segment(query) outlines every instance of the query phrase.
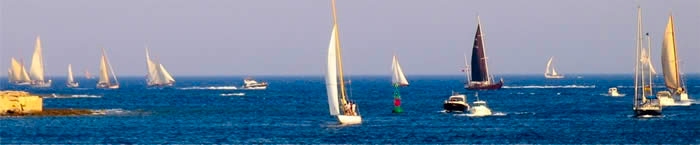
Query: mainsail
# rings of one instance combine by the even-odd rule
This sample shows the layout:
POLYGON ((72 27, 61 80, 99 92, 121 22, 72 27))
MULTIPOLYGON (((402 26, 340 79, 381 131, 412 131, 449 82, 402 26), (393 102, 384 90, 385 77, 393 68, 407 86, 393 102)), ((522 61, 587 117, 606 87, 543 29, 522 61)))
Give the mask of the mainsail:
POLYGON ((40 39, 39 35, 38 37, 37 35, 35 45, 35 49, 32 56, 32 62, 30 68, 30 75, 32 80, 37 81, 43 82, 44 80, 44 65, 43 60, 42 49, 40 39))
POLYGON ((11 57, 11 67, 9 71, 8 70, 9 74, 8 78, 10 82, 17 83, 26 82, 30 82, 31 80, 23 65, 13 57, 12 59, 11 57))
POLYGON ((551 65, 553 60, 553 56, 552 58, 551 56, 547 64, 546 69, 545 75, 557 75, 556 71, 555 70, 551 65))
POLYGON ((675 40, 675 34, 674 29, 673 16, 671 15, 668 20, 667 26, 665 30, 665 33, 662 46, 662 56, 661 58, 662 62, 662 66, 666 87, 670 90, 677 90, 683 87, 681 81, 679 69, 678 65, 676 45, 675 40))
POLYGON ((147 79, 147 83, 149 86, 152 85, 168 85, 173 84, 175 80, 165 68, 163 65, 158 63, 154 61, 150 58, 150 54, 148 48, 146 48, 147 69, 148 70, 147 79))
POLYGON ((398 59, 395 54, 393 57, 392 64, 392 73, 393 71, 392 84, 393 84, 401 86, 408 86, 409 84, 406 78, 398 61, 398 59))
POLYGON ((491 80, 490 76, 489 75, 487 66, 485 50, 484 49, 485 44, 482 35, 482 33, 480 21, 477 26, 477 30, 475 35, 473 49, 472 48, 471 65, 471 81, 484 82, 490 82, 491 80))
POLYGON ((337 56, 336 47, 337 37, 336 39, 337 33, 337 27, 338 26, 334 25, 332 31, 331 37, 328 50, 327 59, 326 83, 326 87, 329 107, 331 115, 340 115, 340 111, 338 87, 338 77, 336 57, 337 56))
POLYGON ((108 59, 106 55, 105 49, 103 48, 102 50, 102 54, 100 64, 100 71, 98 84, 107 84, 108 86, 117 85, 119 84, 115 74, 114 71, 109 63, 108 59), (115 82, 116 83, 112 83, 110 82, 109 73, 111 73, 115 82))
POLYGON ((72 67, 70 63, 68 66, 68 70, 67 83, 73 83, 74 81, 73 73, 72 71, 72 67))

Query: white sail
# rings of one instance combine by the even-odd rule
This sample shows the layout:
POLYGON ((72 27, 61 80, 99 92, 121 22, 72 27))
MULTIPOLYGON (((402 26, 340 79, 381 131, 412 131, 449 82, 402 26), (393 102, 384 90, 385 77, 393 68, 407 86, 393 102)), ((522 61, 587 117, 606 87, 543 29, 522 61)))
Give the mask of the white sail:
POLYGON ((392 80, 392 84, 396 84, 401 86, 405 86, 409 85, 404 73, 403 72, 396 56, 394 54, 392 62, 392 69, 393 75, 392 80))
POLYGON ((44 68, 42 50, 41 44, 39 35, 36 38, 34 54, 33 52, 32 59, 32 60, 30 68, 30 75, 32 80, 44 82, 44 68))
POLYGON ((149 86, 152 85, 167 85, 171 84, 175 82, 174 78, 171 75, 165 68, 163 65, 157 62, 152 60, 150 57, 149 49, 147 47, 146 50, 147 70, 148 71, 147 76, 147 83, 149 86))
POLYGON ((551 58, 549 59, 547 64, 546 67, 545 75, 549 75, 551 73, 550 69, 551 71, 551 66, 553 59, 553 57, 549 57, 551 58))
POLYGON ((68 66, 68 71, 67 82, 69 83, 73 83, 74 81, 73 73, 72 71, 72 67, 70 63, 68 66))
POLYGON ((546 66, 546 69, 544 74, 545 76, 545 78, 563 78, 564 76, 558 73, 556 70, 555 66, 553 64, 553 57, 550 57, 546 66))
POLYGON ((175 81, 173 77, 170 74, 164 67, 162 64, 159 64, 159 71, 163 82, 161 83, 171 83, 175 81))
POLYGON ((556 76, 559 74, 557 73, 555 68, 552 68, 552 72, 551 75, 556 76))
POLYGON ((334 25, 331 36, 328 49, 327 60, 326 81, 326 88, 328 100, 330 115, 340 115, 340 108, 338 97, 339 97, 338 88, 337 72, 336 49, 337 43, 336 45, 337 39, 336 41, 337 26, 334 25))
POLYGON ((11 58, 11 66, 10 71, 12 75, 8 77, 11 82, 30 82, 31 80, 25 68, 22 64, 22 63, 18 61, 15 58, 11 58))
POLYGON ((679 71, 675 41, 674 27, 673 20, 673 16, 669 16, 669 18, 665 32, 662 47, 662 55, 661 59, 665 83, 667 88, 671 90, 676 90, 682 87, 679 71))
POLYGON ((111 84, 110 81, 109 75, 109 71, 107 66, 106 57, 103 49, 103 53, 101 57, 100 66, 100 72, 98 84, 99 83, 111 84))
POLYGON ((648 64, 648 68, 649 67, 651 72, 653 75, 657 74, 657 73, 654 67, 653 66, 653 62, 652 64, 651 59, 648 52, 645 50, 649 48, 644 48, 641 52, 642 62, 648 64))
POLYGON ((154 61, 150 59, 150 54, 148 48, 146 48, 146 53, 147 71, 148 71, 147 76, 148 81, 147 81, 149 85, 151 84, 155 84, 156 81, 160 80, 158 77, 158 69, 155 67, 157 66, 155 62, 152 62, 154 61))

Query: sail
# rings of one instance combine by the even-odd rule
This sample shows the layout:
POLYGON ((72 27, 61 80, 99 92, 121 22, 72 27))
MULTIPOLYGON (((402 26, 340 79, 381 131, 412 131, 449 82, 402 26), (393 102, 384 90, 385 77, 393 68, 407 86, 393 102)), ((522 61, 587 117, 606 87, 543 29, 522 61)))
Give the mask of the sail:
POLYGON ((665 32, 663 41, 662 46, 662 66, 666 87, 671 90, 676 90, 682 87, 681 84, 679 70, 678 65, 676 48, 675 41, 675 36, 673 20, 673 16, 669 16, 669 18, 665 32))
POLYGON ((331 36, 328 49, 327 60, 326 82, 326 88, 327 94, 330 113, 332 115, 340 115, 339 100, 338 101, 339 94, 338 90, 337 69, 336 55, 337 39, 337 27, 338 26, 334 25, 331 36))
POLYGON ((159 64, 159 68, 160 78, 162 78, 161 83, 166 84, 166 83, 170 83, 175 81, 174 79, 167 70, 166 70, 162 64, 159 64))
POLYGON ((393 84, 401 86, 405 86, 409 85, 404 73, 403 72, 396 56, 394 54, 392 62, 392 73, 393 71, 392 84, 393 84))
POLYGON ((39 35, 36 38, 34 54, 33 52, 32 59, 32 60, 30 68, 30 75, 32 80, 44 81, 44 68, 42 50, 41 44, 39 35))
POLYGON ((656 73, 657 75, 657 73, 654 67, 653 66, 653 62, 652 64, 651 59, 648 52, 645 50, 649 48, 644 48, 641 52, 641 56, 643 60, 640 60, 644 63, 649 65, 648 66, 650 69, 651 73, 655 75, 656 73))
POLYGON ((480 22, 477 26, 472 52, 471 63, 471 81, 490 81, 486 62, 486 58, 483 38, 482 36, 482 32, 480 22))
POLYGON ((19 82, 27 82, 31 81, 31 80, 23 65, 18 61, 14 58, 11 58, 11 68, 10 68, 12 76, 10 80, 12 81, 19 82))
POLYGON ((101 57, 100 65, 100 69, 99 82, 97 83, 102 83, 111 84, 109 79, 108 70, 106 59, 107 59, 105 55, 104 49, 103 48, 103 53, 101 57))
POLYGON ((154 61, 150 59, 150 56, 148 48, 146 48, 146 55, 147 69, 148 73, 147 74, 148 84, 153 84, 161 79, 158 78, 158 69, 155 67, 157 66, 155 62, 152 62, 154 61))
POLYGON ((74 82, 74 79, 71 65, 70 63, 68 66, 68 71, 67 82, 70 83, 74 82))
POLYGON ((547 64, 546 67, 545 75, 548 75, 552 73, 550 70, 552 70, 551 66, 553 59, 553 57, 549 57, 551 58, 549 59, 547 64))

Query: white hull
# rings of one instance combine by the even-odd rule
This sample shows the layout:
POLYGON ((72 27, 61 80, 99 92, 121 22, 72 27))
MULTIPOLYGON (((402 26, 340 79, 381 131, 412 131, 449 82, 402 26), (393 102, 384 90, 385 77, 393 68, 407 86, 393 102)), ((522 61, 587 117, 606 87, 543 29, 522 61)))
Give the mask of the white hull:
POLYGON ((474 106, 469 110, 470 114, 468 115, 473 116, 487 116, 492 115, 492 113, 490 109, 485 106, 474 106))
POLYGON ((336 117, 338 120, 340 124, 347 125, 356 124, 360 124, 362 123, 362 119, 361 116, 353 116, 341 115, 337 115, 336 117))
POLYGON ((46 88, 51 87, 51 83, 52 81, 50 80, 45 82, 39 81, 38 81, 31 83, 31 87, 42 88, 46 88))
POLYGON ((249 87, 243 86, 243 89, 252 90, 263 90, 267 88, 267 86, 255 87, 249 87))
POLYGON ((545 78, 554 79, 559 79, 564 78, 564 75, 545 75, 545 78))
POLYGON ((117 84, 115 85, 102 84, 99 84, 98 83, 97 88, 104 89, 117 89, 121 87, 117 84))
POLYGON ((618 88, 609 88, 608 95, 608 96, 617 97, 625 96, 625 94, 620 94, 617 89, 618 88))
POLYGON ((72 83, 68 83, 67 82, 66 87, 71 88, 75 88, 79 86, 79 83, 75 82, 70 82, 72 83))

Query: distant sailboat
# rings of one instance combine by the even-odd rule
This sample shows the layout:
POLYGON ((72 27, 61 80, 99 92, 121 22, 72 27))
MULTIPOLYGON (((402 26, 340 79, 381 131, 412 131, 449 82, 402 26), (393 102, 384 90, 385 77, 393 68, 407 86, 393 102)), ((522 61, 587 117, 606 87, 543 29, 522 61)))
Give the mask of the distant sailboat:
POLYGON ((175 81, 173 77, 170 74, 164 67, 163 65, 154 61, 150 58, 150 56, 148 48, 146 48, 146 58, 148 74, 147 75, 147 86, 152 87, 152 86, 159 87, 173 86, 173 85, 175 81))
POLYGON ((13 57, 11 59, 11 66, 8 71, 8 82, 15 85, 29 85, 31 84, 31 80, 26 70, 22 64, 22 63, 18 61, 13 57))
POLYGON ((640 54, 644 51, 651 52, 649 48, 644 48, 643 46, 642 27, 641 20, 642 22, 641 9, 642 8, 638 7, 637 27, 636 38, 636 42, 635 75, 635 81, 634 105, 633 109, 636 117, 640 117, 661 115, 662 111, 662 108, 660 103, 656 96, 653 95, 653 89, 652 84, 653 78, 648 64, 650 59, 644 57, 640 54))
POLYGON ((399 88, 403 86, 408 86, 409 84, 404 74, 398 61, 398 59, 396 55, 393 56, 392 65, 392 84, 394 87, 394 94, 393 92, 394 100, 394 107, 392 111, 394 113, 400 113, 404 111, 401 107, 401 98, 399 88))
POLYGON ((553 56, 552 58, 551 56, 546 66, 546 70, 544 74, 545 78, 550 78, 555 79, 564 78, 564 75, 560 74, 558 74, 555 68, 552 64, 553 60, 553 56))
POLYGON ((35 47, 35 49, 32 57, 32 61, 29 74, 31 79, 32 79, 31 84, 32 87, 50 87, 51 85, 51 80, 45 80, 44 62, 43 59, 42 48, 40 38, 38 35, 36 38, 35 47))
POLYGON ((75 81, 73 76, 72 67, 70 63, 68 66, 68 74, 66 82, 66 86, 70 88, 74 88, 79 86, 79 83, 75 81))
POLYGON ((108 59, 106 55, 105 49, 103 47, 100 63, 100 72, 98 84, 96 86, 97 88, 110 89, 118 89, 120 86, 117 79, 115 74, 114 71, 109 63, 108 59), (110 79, 109 75, 110 71, 114 80, 114 83, 111 82, 110 79))
POLYGON ((88 69, 85 69, 84 74, 86 79, 93 79, 93 76, 89 73, 88 69))
POLYGON ((503 78, 498 82, 494 82, 493 77, 488 73, 487 59, 485 51, 485 42, 483 37, 480 20, 478 16, 478 23, 476 32, 472 51, 471 64, 471 69, 467 69, 471 71, 470 79, 465 84, 465 88, 471 90, 491 90, 500 89, 503 85, 503 78))
POLYGON ((672 15, 669 15, 668 23, 666 28, 662 46, 662 52, 661 56, 664 79, 667 88, 675 98, 677 98, 681 101, 689 101, 689 99, 686 87, 682 80, 679 66, 679 62, 677 56, 677 51, 675 39, 675 35, 673 17, 672 15))
POLYGON ((339 37, 338 26, 335 7, 335 0, 332 0, 333 27, 328 49, 326 79, 326 87, 329 107, 330 115, 335 116, 340 124, 358 124, 362 123, 362 119, 357 108, 356 104, 349 100, 346 91, 342 65, 340 41, 339 37))

